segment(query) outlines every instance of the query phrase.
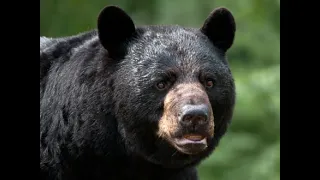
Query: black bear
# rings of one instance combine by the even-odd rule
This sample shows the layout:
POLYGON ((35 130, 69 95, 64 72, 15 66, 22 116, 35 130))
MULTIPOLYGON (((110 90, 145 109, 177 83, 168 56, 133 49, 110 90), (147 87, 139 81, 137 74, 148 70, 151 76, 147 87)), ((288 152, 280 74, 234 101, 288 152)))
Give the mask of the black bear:
POLYGON ((200 28, 188 28, 175 25, 151 26, 136 27, 133 21, 125 11, 116 6, 107 6, 100 12, 97 22, 97 29, 68 37, 54 38, 40 37, 40 179, 61 180, 123 180, 127 179, 140 180, 198 180, 197 165, 211 154, 227 130, 232 118, 236 97, 234 79, 229 67, 226 53, 233 43, 236 29, 234 18, 230 11, 222 7, 213 10, 200 28))

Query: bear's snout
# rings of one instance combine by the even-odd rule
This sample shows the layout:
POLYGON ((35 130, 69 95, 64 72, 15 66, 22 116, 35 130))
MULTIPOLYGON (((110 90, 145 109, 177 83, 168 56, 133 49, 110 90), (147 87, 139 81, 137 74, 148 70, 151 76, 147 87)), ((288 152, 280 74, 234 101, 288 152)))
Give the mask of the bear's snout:
POLYGON ((164 112, 162 117, 159 122, 159 128, 158 135, 164 138, 178 150, 183 153, 190 154, 196 154, 201 152, 206 149, 208 141, 213 138, 214 132, 214 118, 212 108, 207 94, 204 88, 200 84, 196 83, 190 84, 179 84, 169 92, 166 97, 164 103, 164 112))

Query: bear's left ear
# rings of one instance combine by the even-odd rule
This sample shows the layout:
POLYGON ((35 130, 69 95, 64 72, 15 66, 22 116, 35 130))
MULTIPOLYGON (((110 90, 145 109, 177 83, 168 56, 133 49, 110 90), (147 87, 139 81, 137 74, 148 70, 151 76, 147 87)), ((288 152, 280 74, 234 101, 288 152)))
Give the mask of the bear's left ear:
POLYGON ((208 16, 200 30, 203 33, 208 37, 215 46, 225 52, 232 46, 234 40, 236 28, 236 26, 234 18, 231 12, 227 9, 223 7, 222 7, 214 9, 209 16, 208 16))
POLYGON ((111 54, 114 55, 123 51, 124 45, 125 43, 134 33, 136 31, 135 26, 133 21, 127 13, 120 8, 116 6, 106 6, 100 13, 98 17, 97 27, 99 39, 104 48, 111 54))

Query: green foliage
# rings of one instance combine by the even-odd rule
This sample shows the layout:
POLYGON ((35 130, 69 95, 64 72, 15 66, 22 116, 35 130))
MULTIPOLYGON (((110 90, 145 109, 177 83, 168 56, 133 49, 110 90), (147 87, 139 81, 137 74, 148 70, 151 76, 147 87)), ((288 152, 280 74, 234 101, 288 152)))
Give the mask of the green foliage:
POLYGON ((177 24, 195 27, 200 27, 212 9, 223 5, 233 12, 237 25, 236 39, 232 48, 229 52, 229 61, 237 84, 237 102, 233 121, 228 132, 213 155, 203 162, 199 167, 200 180, 228 180, 232 179, 243 180, 280 180, 280 60, 280 0, 244 0, 240 1, 228 0, 201 0, 138 0, 134 1, 124 0, 42 0, 40 4, 40 34, 46 36, 66 36, 89 30, 96 27, 96 21, 101 8, 107 5, 118 5, 127 11, 138 25, 149 24, 177 24))

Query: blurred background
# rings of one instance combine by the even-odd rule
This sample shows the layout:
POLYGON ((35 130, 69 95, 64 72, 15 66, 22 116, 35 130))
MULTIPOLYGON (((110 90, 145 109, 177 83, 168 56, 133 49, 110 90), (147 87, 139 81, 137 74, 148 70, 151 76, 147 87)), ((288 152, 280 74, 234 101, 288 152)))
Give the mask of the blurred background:
POLYGON ((218 6, 225 6, 233 12, 237 25, 237 30, 234 45, 228 53, 230 64, 235 78, 237 89, 237 102, 233 121, 229 130, 212 156, 204 161, 199 167, 199 175, 201 180, 280 180, 280 0, 243 0, 239 1, 231 0, 137 0, 133 1, 127 0, 40 0, 40 36, 65 36, 72 35, 95 28, 98 14, 105 5, 118 5, 130 14, 137 25, 154 24, 177 24, 194 27, 200 27, 210 12, 218 6))

